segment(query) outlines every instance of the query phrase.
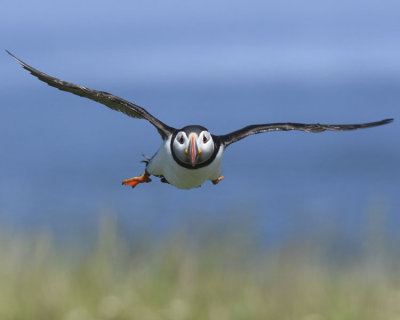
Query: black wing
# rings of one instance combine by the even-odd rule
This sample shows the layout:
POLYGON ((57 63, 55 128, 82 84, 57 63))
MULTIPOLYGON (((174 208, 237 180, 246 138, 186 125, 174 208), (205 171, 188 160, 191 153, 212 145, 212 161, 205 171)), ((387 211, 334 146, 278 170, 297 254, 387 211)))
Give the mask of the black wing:
POLYGON ((40 80, 45 82, 49 85, 59 89, 65 91, 90 99, 105 105, 114 110, 119 111, 133 118, 145 119, 155 126, 164 140, 169 135, 173 133, 176 129, 168 126, 153 116, 141 107, 116 96, 106 92, 93 90, 82 86, 64 81, 46 74, 28 65, 6 50, 6 52, 18 61, 24 69, 28 70, 31 74, 35 76, 40 80))
POLYGON ((272 131, 279 131, 298 130, 310 132, 320 132, 328 130, 333 131, 342 131, 373 127, 387 124, 393 121, 393 119, 385 119, 385 120, 374 122, 359 124, 349 124, 337 125, 317 124, 285 123, 277 123, 265 124, 251 125, 225 135, 218 136, 220 140, 225 146, 231 145, 230 144, 240 140, 250 135, 255 134, 272 131))

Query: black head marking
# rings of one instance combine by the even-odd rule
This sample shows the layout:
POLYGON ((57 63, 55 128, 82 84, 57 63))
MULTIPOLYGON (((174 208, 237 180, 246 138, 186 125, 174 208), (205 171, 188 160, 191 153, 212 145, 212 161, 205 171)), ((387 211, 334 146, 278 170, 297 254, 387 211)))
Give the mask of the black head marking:
POLYGON ((181 131, 185 132, 188 137, 190 133, 195 133, 198 135, 203 131, 208 131, 208 129, 202 126, 198 125, 191 125, 181 128, 183 129, 176 130, 173 134, 171 138, 170 147, 173 158, 179 165, 188 169, 196 169, 204 167, 208 165, 212 162, 213 162, 217 155, 219 151, 222 144, 220 138, 219 140, 219 136, 216 136, 212 135, 214 146, 214 151, 210 158, 207 160, 194 166, 194 167, 191 165, 187 163, 182 162, 176 155, 173 148, 173 143, 177 134, 181 131))
POLYGON ((185 132, 188 137, 190 133, 196 133, 198 135, 203 131, 208 131, 208 129, 202 126, 198 125, 188 125, 190 126, 186 126, 179 130, 178 131, 178 132, 181 131, 185 132))

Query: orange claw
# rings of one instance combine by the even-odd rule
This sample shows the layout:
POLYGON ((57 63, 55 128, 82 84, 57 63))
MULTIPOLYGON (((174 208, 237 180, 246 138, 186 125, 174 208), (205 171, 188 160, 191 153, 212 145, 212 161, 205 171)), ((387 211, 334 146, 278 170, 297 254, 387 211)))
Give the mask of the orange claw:
POLYGON ((221 175, 221 176, 214 180, 212 180, 212 183, 215 185, 219 183, 219 182, 225 177, 221 175))
POLYGON ((146 173, 145 173, 138 177, 134 177, 123 181, 122 184, 123 185, 128 185, 132 187, 133 188, 140 183, 146 183, 151 182, 150 175, 146 173))

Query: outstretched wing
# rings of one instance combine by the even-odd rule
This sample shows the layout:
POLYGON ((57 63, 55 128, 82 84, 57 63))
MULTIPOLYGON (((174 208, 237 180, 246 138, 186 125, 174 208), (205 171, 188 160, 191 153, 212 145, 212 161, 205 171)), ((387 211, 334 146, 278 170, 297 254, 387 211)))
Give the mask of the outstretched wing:
POLYGON ((162 137, 164 139, 175 131, 175 129, 165 124, 153 116, 141 107, 116 96, 106 92, 94 90, 83 86, 67 82, 46 74, 28 65, 6 50, 7 53, 9 54, 21 64, 24 69, 28 70, 31 74, 35 76, 40 80, 47 83, 49 85, 59 89, 65 91, 90 99, 105 105, 114 110, 119 111, 133 118, 146 119, 153 125, 154 125, 162 137))
POLYGON ((226 146, 230 145, 230 144, 240 140, 250 135, 255 134, 272 131, 279 131, 298 130, 310 132, 320 132, 328 130, 333 131, 342 131, 373 127, 387 124, 393 121, 393 119, 385 119, 385 120, 374 122, 359 124, 344 124, 340 125, 332 124, 334 125, 324 124, 313 124, 291 123, 277 123, 265 124, 251 125, 225 135, 219 136, 220 141, 226 146))

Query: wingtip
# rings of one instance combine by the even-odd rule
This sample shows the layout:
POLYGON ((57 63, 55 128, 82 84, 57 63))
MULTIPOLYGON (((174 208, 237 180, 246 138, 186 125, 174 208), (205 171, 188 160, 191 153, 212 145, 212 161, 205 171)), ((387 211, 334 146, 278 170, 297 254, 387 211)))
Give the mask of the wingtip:
POLYGON ((389 124, 394 121, 394 118, 388 118, 386 119, 381 120, 379 121, 373 122, 372 121, 371 126, 380 126, 389 124))
POLYGON ((384 124, 388 124, 394 121, 394 118, 390 118, 382 120, 383 125, 384 124))
POLYGON ((24 68, 30 71, 31 71, 32 68, 23 61, 16 57, 16 56, 6 49, 4 50, 13 58, 24 68))
POLYGON ((6 49, 4 49, 8 54, 15 58, 15 57, 11 52, 6 49))
POLYGON ((5 50, 6 52, 17 61, 20 63, 22 63, 21 60, 16 57, 16 56, 6 49, 5 50))

